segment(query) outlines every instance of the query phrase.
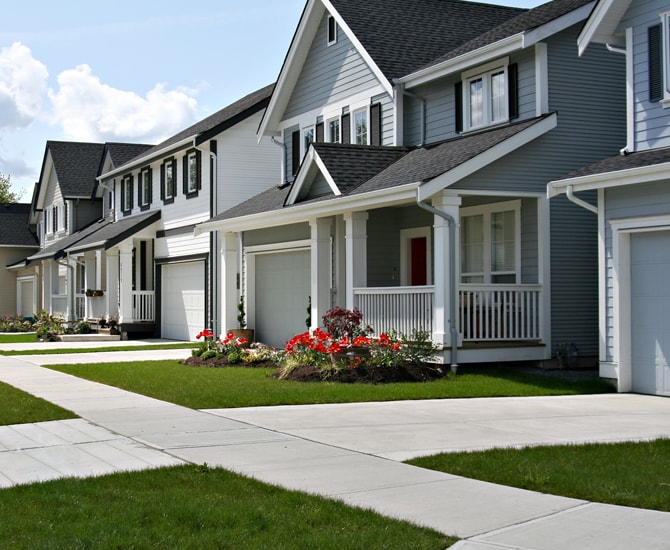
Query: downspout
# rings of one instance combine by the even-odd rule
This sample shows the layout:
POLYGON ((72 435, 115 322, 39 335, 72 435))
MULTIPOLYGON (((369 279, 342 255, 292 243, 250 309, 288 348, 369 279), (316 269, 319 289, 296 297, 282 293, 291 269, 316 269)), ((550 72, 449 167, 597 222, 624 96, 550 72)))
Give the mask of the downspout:
POLYGON ((283 152, 281 159, 280 178, 281 182, 279 186, 280 188, 284 186, 287 182, 286 174, 287 154, 287 147, 285 143, 279 141, 273 136, 270 138, 272 143, 282 148, 283 152))
MULTIPOLYGON (((606 48, 609 52, 617 53, 618 54, 627 55, 628 52, 626 48, 624 48, 607 43, 605 44, 606 48)), ((619 151, 620 155, 624 156, 631 152, 628 144, 619 151)))
POLYGON ((457 288, 456 279, 457 275, 456 264, 456 245, 455 234, 456 222, 451 215, 432 206, 422 201, 419 196, 419 189, 417 188, 416 204, 421 208, 446 220, 449 226, 449 268, 450 272, 449 281, 450 313, 451 361, 450 369, 453 374, 457 374, 458 366, 457 359, 459 334, 456 326, 457 312, 457 288))
POLYGON ((569 184, 566 188, 566 196, 570 201, 579 206, 588 210, 593 213, 598 214, 598 208, 595 206, 575 196, 573 190, 573 186, 569 184))
MULTIPOLYGON (((210 330, 218 335, 219 324, 218 309, 219 302, 218 297, 218 289, 219 275, 218 270, 214 268, 218 265, 218 231, 212 231, 210 241, 210 267, 211 273, 210 277, 211 299, 212 303, 210 304, 211 312, 211 323, 210 330)), ((216 216, 218 205, 218 179, 217 175, 218 165, 218 158, 217 154, 211 150, 207 150, 196 144, 196 138, 194 138, 193 143, 194 148, 208 156, 212 162, 211 167, 211 195, 210 218, 216 216)))

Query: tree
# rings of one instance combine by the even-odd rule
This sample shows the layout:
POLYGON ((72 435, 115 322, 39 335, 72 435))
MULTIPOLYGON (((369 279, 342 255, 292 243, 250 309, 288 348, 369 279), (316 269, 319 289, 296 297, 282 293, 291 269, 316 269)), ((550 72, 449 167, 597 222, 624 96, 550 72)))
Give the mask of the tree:
POLYGON ((11 176, 5 176, 0 172, 0 203, 15 203, 19 202, 24 192, 22 191, 15 193, 10 190, 11 186, 11 176))

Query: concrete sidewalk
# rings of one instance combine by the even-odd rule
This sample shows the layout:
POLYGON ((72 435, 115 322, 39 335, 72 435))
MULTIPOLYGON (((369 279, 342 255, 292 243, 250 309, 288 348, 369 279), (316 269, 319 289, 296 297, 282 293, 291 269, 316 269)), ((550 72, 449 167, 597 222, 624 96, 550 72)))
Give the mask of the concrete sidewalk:
MULTIPOLYGON (((547 443, 630 440, 670 436, 670 399, 633 395, 616 395, 450 400, 254 408, 196 411, 42 368, 37 364, 51 357, 0 357, 0 380, 76 412, 83 420, 6 427, 0 431, 0 484, 24 483, 66 475, 89 475, 187 462, 219 466, 278 485, 338 499, 464 538, 455 548, 477 549, 524 548, 528 549, 601 548, 667 548, 670 537, 670 514, 594 503, 499 486, 402 464, 399 460, 440 451, 547 443)), ((96 362, 122 359, 118 354, 96 353, 96 362)), ((139 358, 156 353, 135 351, 132 358, 139 358)), ((69 362, 69 356, 61 355, 59 362, 69 362)))

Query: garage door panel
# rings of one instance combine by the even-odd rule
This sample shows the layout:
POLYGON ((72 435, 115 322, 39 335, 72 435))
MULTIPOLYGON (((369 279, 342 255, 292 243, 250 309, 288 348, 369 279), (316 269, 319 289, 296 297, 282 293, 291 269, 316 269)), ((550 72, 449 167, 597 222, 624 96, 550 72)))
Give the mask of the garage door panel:
POLYGON ((631 273, 631 323, 632 379, 633 390, 637 392, 665 395, 670 395, 670 324, 670 231, 653 232, 633 234, 630 241, 631 273))
POLYGON ((204 262, 192 262, 183 264, 165 265, 162 270, 162 293, 161 326, 162 337, 177 340, 195 340, 195 336, 204 328, 205 311, 204 262))

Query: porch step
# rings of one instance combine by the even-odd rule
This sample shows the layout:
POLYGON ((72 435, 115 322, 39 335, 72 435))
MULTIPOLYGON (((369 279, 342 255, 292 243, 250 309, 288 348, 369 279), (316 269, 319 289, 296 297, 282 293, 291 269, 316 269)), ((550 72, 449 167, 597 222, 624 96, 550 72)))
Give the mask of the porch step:
POLYGON ((93 333, 91 334, 65 334, 58 336, 58 341, 69 342, 85 342, 108 341, 117 341, 121 340, 121 335, 101 334, 97 334, 93 333))

